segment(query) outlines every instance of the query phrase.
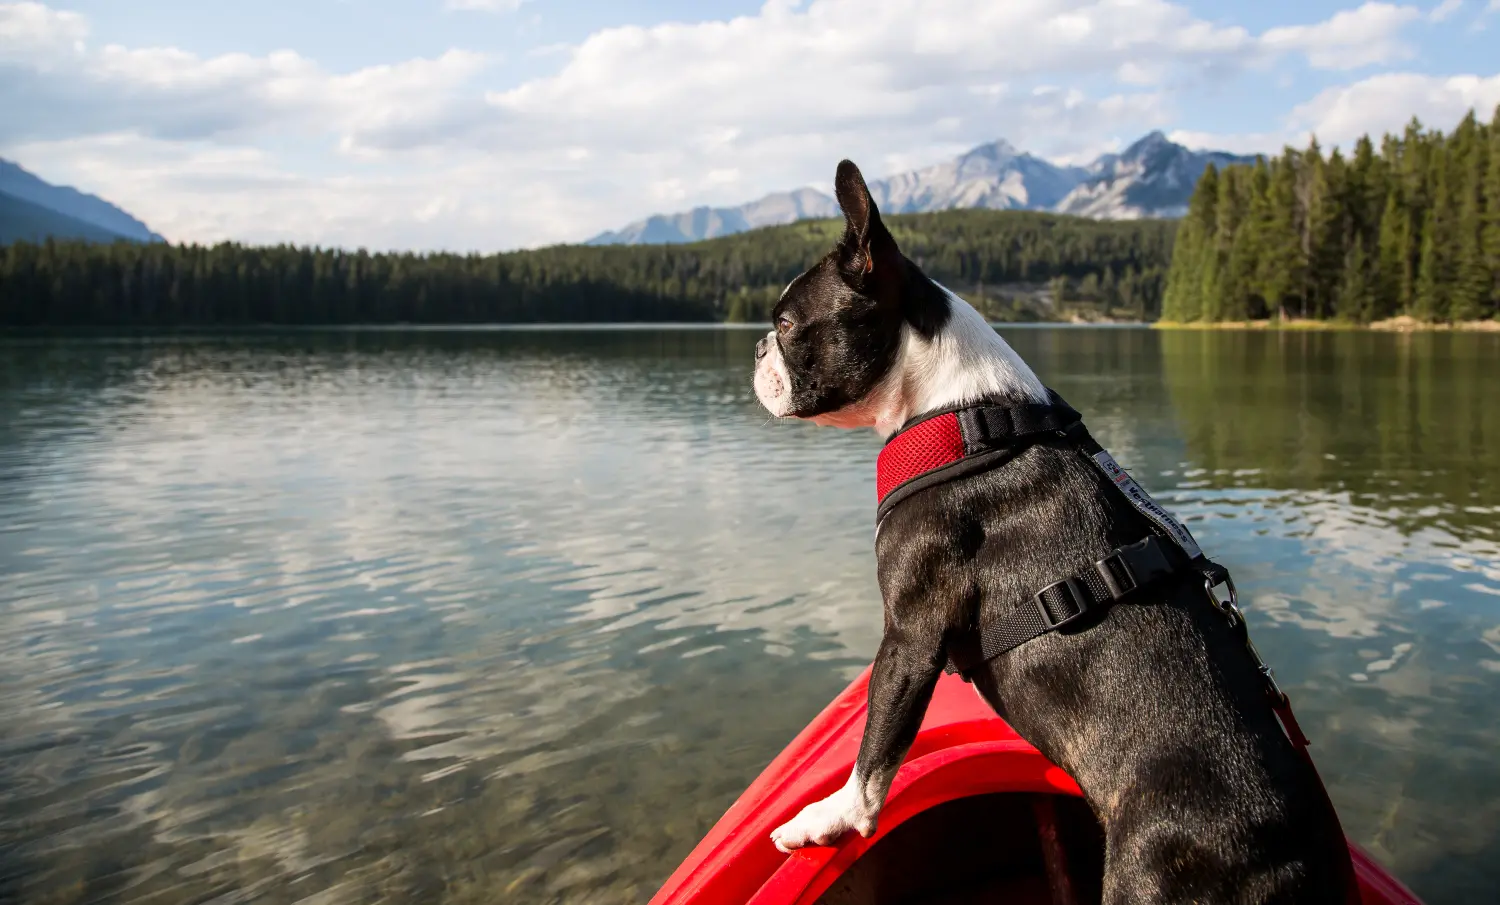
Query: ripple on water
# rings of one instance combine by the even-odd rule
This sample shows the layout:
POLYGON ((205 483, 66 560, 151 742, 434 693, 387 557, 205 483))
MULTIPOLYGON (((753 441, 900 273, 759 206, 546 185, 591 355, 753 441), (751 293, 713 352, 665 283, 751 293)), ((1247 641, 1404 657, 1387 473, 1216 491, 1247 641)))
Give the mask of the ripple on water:
MULTIPOLYGON (((346 333, 8 343, 0 378, 0 836, 0 900, 67 902, 642 902, 751 778, 873 653, 881 624, 871 549, 874 437, 767 421, 750 396, 747 372, 755 331, 346 333)), ((1188 521, 1204 545, 1235 568, 1260 645, 1293 693, 1350 830, 1439 905, 1500 883, 1496 768, 1500 648, 1496 380, 1454 369, 1469 358, 1435 346, 1425 371, 1393 375, 1380 339, 1296 350, 1133 331, 1018 331, 1016 347, 1089 418, 1093 432, 1188 521), (1354 383, 1405 399, 1400 407, 1369 412, 1314 379, 1332 359, 1354 383), (1420 445, 1408 443, 1411 412, 1423 418, 1420 445)))

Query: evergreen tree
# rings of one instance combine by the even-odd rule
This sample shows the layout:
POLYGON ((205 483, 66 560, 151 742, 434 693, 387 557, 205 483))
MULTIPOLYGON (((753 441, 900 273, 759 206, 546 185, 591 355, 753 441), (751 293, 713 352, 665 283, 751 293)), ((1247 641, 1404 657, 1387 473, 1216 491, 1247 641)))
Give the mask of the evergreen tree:
MULTIPOLYGON (((378 254, 314 248, 60 242, 0 246, 0 324, 52 326, 114 325, 149 326, 263 324, 540 322, 765 319, 784 285, 832 246, 843 226, 832 220, 799 222, 698 243, 667 246, 563 246, 490 255, 378 254)), ((901 248, 931 276, 971 298, 976 287, 1019 282, 1039 284, 1057 275, 1073 280, 1134 269, 1138 308, 1156 317, 1176 224, 1170 221, 1104 222, 1035 212, 960 210, 888 218, 901 248)), ((973 301, 990 311, 986 298, 973 301)))
POLYGON ((1348 218, 1346 211, 1346 167, 1342 156, 1336 148, 1325 165, 1315 141, 1307 153, 1305 164, 1308 184, 1306 217, 1308 264, 1305 297, 1305 316, 1320 319, 1333 315, 1334 299, 1340 280, 1340 270, 1346 259, 1346 225, 1348 218))
POLYGON ((1168 282, 1162 303, 1162 316, 1164 320, 1187 323, 1203 319, 1202 289, 1205 284, 1207 259, 1212 252, 1213 229, 1216 221, 1216 207, 1219 190, 1218 169, 1210 163, 1201 177, 1190 200, 1188 211, 1178 232, 1174 246, 1168 282))
MULTIPOLYGON (((1476 136, 1472 137, 1459 160, 1462 164, 1456 189, 1458 207, 1455 225, 1456 236, 1452 252, 1452 280, 1448 315, 1453 321, 1477 320, 1486 313, 1490 286, 1492 279, 1484 258, 1482 221, 1483 217, 1483 180, 1487 158, 1486 149, 1476 136)), ((1472 123, 1472 113, 1466 122, 1472 123)))
POLYGON ((1237 319, 1266 315, 1345 319, 1362 322, 1406 312, 1425 320, 1472 319, 1500 314, 1500 112, 1488 127, 1470 113, 1449 135, 1426 131, 1414 118, 1401 135, 1385 135, 1378 148, 1367 136, 1356 142, 1350 159, 1336 149, 1325 157, 1315 139, 1306 150, 1287 149, 1279 158, 1213 171, 1197 188, 1179 236, 1166 292, 1171 309, 1186 318, 1237 319))
POLYGON ((1453 220, 1448 174, 1451 155, 1440 149, 1428 157, 1432 172, 1430 196, 1431 200, 1422 229, 1421 250, 1413 308, 1413 315, 1422 321, 1433 321, 1444 319, 1447 313, 1453 281, 1453 245, 1456 235, 1453 220))
POLYGON ((1485 173, 1482 194, 1481 235, 1481 250, 1484 266, 1489 276, 1489 292, 1483 313, 1490 317, 1500 316, 1500 105, 1498 105, 1487 131, 1485 173))
POLYGON ((1267 268, 1261 279, 1266 303, 1272 315, 1284 319, 1291 315, 1290 305, 1300 301, 1307 265, 1299 224, 1300 217, 1297 190, 1297 156, 1289 148, 1287 152, 1271 169, 1268 190, 1271 214, 1265 242, 1264 260, 1267 268))
POLYGON ((1340 318, 1368 324, 1373 318, 1375 303, 1374 284, 1370 274, 1370 264, 1364 241, 1361 237, 1350 247, 1341 271, 1341 278, 1336 301, 1336 308, 1340 318))
POLYGON ((1378 243, 1377 282, 1374 292, 1376 318, 1393 316, 1409 309, 1412 280, 1406 212, 1399 200, 1398 189, 1393 186, 1389 191, 1380 223, 1378 243))

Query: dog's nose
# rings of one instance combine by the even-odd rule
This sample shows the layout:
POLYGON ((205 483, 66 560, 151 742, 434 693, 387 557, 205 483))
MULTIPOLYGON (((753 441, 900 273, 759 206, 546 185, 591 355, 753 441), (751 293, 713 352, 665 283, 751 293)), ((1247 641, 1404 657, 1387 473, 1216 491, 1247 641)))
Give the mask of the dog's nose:
POLYGON ((755 360, 758 361, 765 357, 768 351, 768 338, 762 337, 757 343, 755 349, 755 360))

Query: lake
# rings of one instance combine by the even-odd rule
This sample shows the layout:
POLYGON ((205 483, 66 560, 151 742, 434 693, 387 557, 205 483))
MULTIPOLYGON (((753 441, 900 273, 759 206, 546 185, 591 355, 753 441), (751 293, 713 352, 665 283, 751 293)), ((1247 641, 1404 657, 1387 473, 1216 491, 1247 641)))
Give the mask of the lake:
MULTIPOLYGON (((0 350, 0 902, 642 903, 751 779, 873 655, 882 626, 872 553, 876 436, 767 420, 749 389, 754 329, 609 328, 264 332, 229 336, 9 337, 0 350)), ((1085 416, 1094 434, 1236 574, 1256 642, 1289 692, 1349 832, 1433 904, 1491 901, 1500 882, 1500 335, 1155 331, 1131 328, 1018 327, 1001 332, 1085 416)))

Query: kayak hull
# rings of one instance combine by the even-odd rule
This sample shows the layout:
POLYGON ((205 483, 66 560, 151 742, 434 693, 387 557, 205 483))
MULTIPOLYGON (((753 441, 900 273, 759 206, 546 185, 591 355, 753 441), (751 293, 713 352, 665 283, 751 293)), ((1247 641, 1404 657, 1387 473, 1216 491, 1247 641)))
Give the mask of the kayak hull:
MULTIPOLYGON (((1065 804, 1082 797, 1076 783, 1020 737, 960 678, 945 675, 940 679, 916 739, 892 785, 876 834, 867 840, 851 832, 831 846, 807 848, 786 856, 774 848, 770 832, 809 804, 840 788, 853 767, 865 723, 868 668, 827 706, 748 787, 651 900, 651 905, 812 905, 824 896, 843 902, 830 888, 847 879, 862 857, 920 815, 980 796, 1056 796, 1065 804)), ((1350 847, 1364 905, 1421 905, 1414 895, 1351 842, 1350 847)))

